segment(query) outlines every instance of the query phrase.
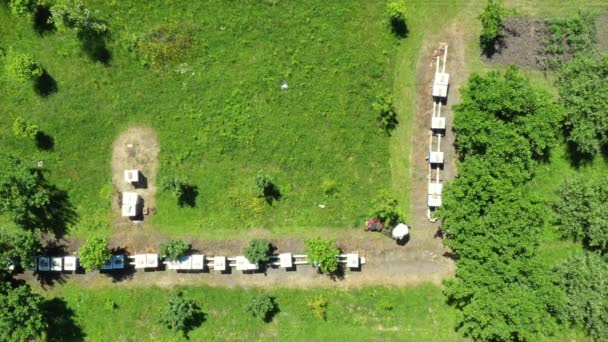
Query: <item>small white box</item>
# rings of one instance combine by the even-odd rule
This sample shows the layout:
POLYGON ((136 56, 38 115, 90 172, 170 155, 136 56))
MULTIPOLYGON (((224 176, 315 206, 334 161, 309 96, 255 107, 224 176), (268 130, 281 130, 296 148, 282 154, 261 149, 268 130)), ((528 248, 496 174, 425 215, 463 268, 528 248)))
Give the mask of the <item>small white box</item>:
POLYGON ((430 152, 429 158, 429 162, 433 164, 443 164, 444 162, 444 152, 430 152))

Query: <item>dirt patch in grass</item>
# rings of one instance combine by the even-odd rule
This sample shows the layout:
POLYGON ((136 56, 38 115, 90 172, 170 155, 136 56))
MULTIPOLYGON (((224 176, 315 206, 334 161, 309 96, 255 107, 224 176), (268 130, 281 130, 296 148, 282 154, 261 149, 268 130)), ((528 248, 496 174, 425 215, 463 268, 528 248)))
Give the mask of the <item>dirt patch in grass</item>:
POLYGON ((605 13, 597 17, 596 25, 597 29, 596 34, 596 45, 598 49, 603 52, 608 52, 608 13, 605 13))
POLYGON ((140 127, 131 127, 119 135, 113 144, 112 165, 112 183, 115 190, 112 199, 112 210, 116 213, 115 218, 115 226, 119 231, 122 229, 132 229, 134 225, 142 224, 146 217, 143 215, 136 221, 121 217, 119 204, 121 193, 125 191, 137 192, 143 203, 142 207, 147 208, 155 208, 156 178, 158 167, 158 162, 159 146, 157 134, 153 129, 140 127), (139 175, 140 181, 136 184, 127 183, 124 178, 124 170, 139 170, 139 175))
POLYGON ((503 31, 503 38, 499 48, 492 56, 483 56, 486 62, 501 64, 513 64, 525 67, 534 68, 540 68, 539 61, 545 43, 549 37, 546 21, 532 18, 516 17, 509 17, 505 22, 505 28, 503 31))

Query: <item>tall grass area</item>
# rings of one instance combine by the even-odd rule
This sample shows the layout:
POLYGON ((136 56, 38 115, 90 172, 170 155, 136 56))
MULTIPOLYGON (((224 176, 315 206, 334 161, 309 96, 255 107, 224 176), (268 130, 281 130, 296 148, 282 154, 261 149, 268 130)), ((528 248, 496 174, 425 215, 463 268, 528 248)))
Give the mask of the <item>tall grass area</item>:
MULTIPOLYGON (((257 290, 225 289, 206 287, 183 287, 185 297, 195 300, 205 314, 205 320, 200 326, 189 333, 190 340, 197 341, 209 340, 238 341, 275 340, 286 341, 368 341, 372 340, 395 341, 460 341, 453 328, 455 311, 445 304, 440 289, 432 284, 410 288, 369 288, 347 291, 331 289, 299 290, 278 289, 264 292, 275 297, 280 310, 271 323, 265 323, 245 311, 245 307, 252 295, 262 291, 257 290), (323 295, 328 300, 326 321, 316 317, 306 304, 307 300, 323 295)), ((73 313, 77 329, 70 329, 66 322, 50 327, 67 336, 72 332, 80 330, 87 340, 96 341, 118 340, 135 341, 151 340, 160 341, 180 341, 186 339, 157 323, 157 314, 168 298, 168 290, 154 287, 148 288, 82 288, 77 286, 67 285, 56 289, 49 296, 59 295, 73 313)))
POLYGON ((80 237, 110 233, 109 224, 97 224, 111 221, 108 193, 112 142, 122 130, 132 126, 148 126, 158 130, 161 145, 160 176, 180 176, 199 190, 195 208, 180 208, 172 197, 161 194, 157 200, 158 214, 151 220, 163 233, 204 236, 208 233, 256 226, 272 228, 279 232, 295 227, 359 227, 368 214, 371 200, 379 190, 391 187, 389 137, 379 130, 372 104, 376 96, 393 85, 393 73, 399 40, 392 35, 384 20, 385 3, 381 1, 249 1, 229 2, 217 0, 180 2, 154 0, 145 2, 85 1, 107 23, 111 33, 108 43, 111 59, 107 65, 93 61, 84 54, 77 39, 72 34, 53 31, 40 34, 34 30, 32 18, 15 18, 4 4, 0 6, 0 48, 32 53, 56 82, 57 91, 46 97, 38 96, 29 85, 16 84, 1 76, 0 151, 16 153, 33 165, 42 159, 51 180, 67 192, 81 219, 70 233, 80 237), (132 37, 162 36, 167 28, 177 28, 188 43, 176 53, 175 59, 157 67, 142 65, 141 56, 127 51, 132 37), (282 195, 280 200, 262 210, 255 210, 245 198, 259 169, 272 176, 282 195), (37 151, 31 143, 15 140, 10 125, 17 115, 34 123, 54 138, 54 149, 49 152, 37 151), (325 181, 336 185, 328 196, 321 186, 325 181), (288 82, 288 90, 279 89, 282 82, 288 82))

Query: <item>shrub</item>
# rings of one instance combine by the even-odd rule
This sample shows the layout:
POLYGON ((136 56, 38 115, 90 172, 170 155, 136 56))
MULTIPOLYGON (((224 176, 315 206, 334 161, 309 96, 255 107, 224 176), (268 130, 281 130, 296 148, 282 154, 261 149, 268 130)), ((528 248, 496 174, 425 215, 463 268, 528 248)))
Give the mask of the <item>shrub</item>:
POLYGON ((166 176, 161 179, 160 183, 160 187, 161 191, 168 192, 178 199, 182 197, 184 193, 184 185, 181 179, 177 177, 173 176, 166 176))
POLYGON ((32 291, 29 285, 25 284, 15 287, 11 284, 3 281, 0 285, 0 317, 0 325, 2 328, 2 336, 0 340, 5 341, 24 341, 47 340, 43 337, 45 331, 48 327, 48 317, 45 317, 42 308, 44 301, 43 297, 32 291))
POLYGON ((480 36, 480 46, 486 51, 490 51, 494 50, 496 44, 501 37, 504 24, 504 19, 506 12, 501 1, 499 0, 488 0, 487 4, 479 18, 482 24, 482 30, 480 36))
POLYGON ((243 252, 246 258, 252 263, 259 264, 268 262, 270 259, 271 245, 268 240, 260 239, 253 239, 248 245, 243 252))
POLYGON ((87 35, 101 35, 107 32, 107 26, 94 16, 94 13, 87 8, 85 6, 81 1, 71 0, 61 0, 51 7, 51 19, 57 28, 61 31, 66 31, 72 29, 76 31, 77 33, 87 35))
POLYGON ((110 258, 111 254, 109 249, 107 243, 106 239, 102 238, 94 238, 87 241, 78 251, 79 261, 82 266, 88 271, 92 271, 99 268, 107 262, 110 258))
POLYGON ((321 189, 325 195, 332 195, 336 193, 338 191, 336 182, 335 181, 330 179, 325 179, 321 184, 321 189))
POLYGON ((270 321, 273 314, 277 308, 277 306, 272 297, 267 295, 257 295, 252 297, 250 301, 246 307, 246 311, 250 313, 255 317, 260 319, 266 322, 270 321))
POLYGON ((392 303, 386 299, 381 299, 376 305, 379 310, 388 311, 392 311, 394 307, 392 303))
POLYGON ((38 135, 40 131, 37 125, 30 124, 25 121, 22 117, 17 117, 13 124, 13 132, 15 136, 22 138, 27 138, 34 139, 38 135))
POLYGON ((185 299, 182 292, 177 290, 171 290, 169 301, 167 304, 159 313, 159 322, 172 330, 181 331, 185 336, 188 331, 198 324, 198 318, 201 314, 200 309, 193 300, 185 299))
POLYGON ((42 76, 43 72, 42 68, 40 66, 34 59, 31 55, 23 53, 16 53, 9 50, 6 60, 5 66, 8 76, 15 80, 23 82, 35 80, 41 76, 42 76))
POLYGON ((274 185, 273 185, 271 177, 265 174, 261 170, 255 177, 254 180, 253 190, 252 188, 253 193, 259 197, 267 197, 270 193, 274 185))
POLYGON ((387 3, 386 15, 392 30, 395 34, 402 37, 406 35, 407 31, 406 16, 407 11, 407 7, 404 0, 392 0, 387 3))
POLYGON ((373 203, 373 208, 370 216, 375 219, 380 220, 385 228, 392 228, 399 223, 403 222, 404 215, 402 211, 399 207, 398 201, 391 195, 385 191, 380 193, 373 203))
POLYGON ((38 4, 38 0, 10 0, 9 4, 12 12, 15 16, 23 17, 28 15, 32 13, 38 4))
POLYGON ((373 109, 377 114, 377 120, 380 127, 383 130, 388 134, 397 126, 398 122, 397 118, 397 114, 393 105, 392 98, 390 95, 383 94, 378 96, 373 104, 373 109))
POLYGON ((327 318, 327 312, 328 300, 321 294, 313 298, 311 298, 306 301, 306 305, 312 312, 317 318, 324 320, 327 318))
POLYGON ((316 238, 306 240, 307 251, 308 259, 318 266, 321 272, 335 273, 338 268, 338 260, 337 255, 340 255, 340 250, 335 247, 335 240, 325 240, 318 237, 316 238))
POLYGON ((171 240, 167 242, 160 245, 160 253, 162 257, 171 260, 178 260, 182 256, 189 250, 191 246, 187 242, 180 240, 171 240))

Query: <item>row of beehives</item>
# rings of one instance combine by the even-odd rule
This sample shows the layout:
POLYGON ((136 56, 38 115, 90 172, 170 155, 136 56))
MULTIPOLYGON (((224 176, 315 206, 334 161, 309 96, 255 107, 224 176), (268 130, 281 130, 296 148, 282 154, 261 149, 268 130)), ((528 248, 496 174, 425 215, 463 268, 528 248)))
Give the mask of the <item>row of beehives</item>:
MULTIPOLYGON (((179 258, 179 260, 168 260, 162 261, 158 254, 136 254, 131 256, 125 257, 125 255, 112 255, 110 259, 99 269, 104 270, 121 270, 126 268, 125 260, 127 258, 132 260, 129 264, 136 269, 158 269, 161 262, 164 264, 166 269, 173 270, 197 270, 201 271, 207 269, 222 272, 233 267, 237 270, 244 271, 254 271, 260 268, 258 264, 252 263, 244 256, 229 257, 221 256, 214 256, 212 257, 200 254, 186 255, 179 258)), ((51 257, 43 256, 37 256, 34 270, 39 271, 76 271, 78 268, 78 256, 51 257)), ((282 268, 292 268, 296 265, 310 264, 307 255, 296 255, 289 253, 283 253, 270 257, 269 265, 282 268)), ((361 265, 366 263, 366 258, 356 253, 342 254, 336 256, 341 263, 345 264, 347 268, 358 269, 361 265)))

